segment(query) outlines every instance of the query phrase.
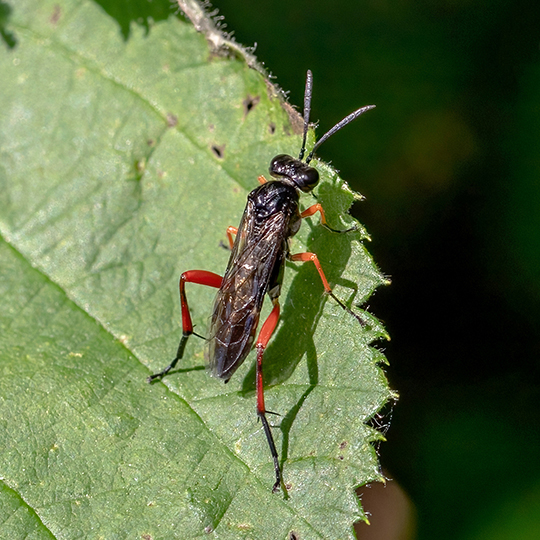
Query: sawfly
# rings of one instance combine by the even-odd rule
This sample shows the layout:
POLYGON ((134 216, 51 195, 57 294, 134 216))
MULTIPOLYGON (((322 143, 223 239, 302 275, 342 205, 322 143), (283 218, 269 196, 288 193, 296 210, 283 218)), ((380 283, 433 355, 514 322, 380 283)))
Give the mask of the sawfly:
POLYGON ((280 314, 279 300, 286 261, 312 262, 318 271, 326 293, 363 325, 363 320, 334 295, 315 253, 290 254, 288 240, 298 232, 302 219, 319 212, 322 225, 336 233, 345 233, 355 229, 337 231, 327 226, 323 206, 317 203, 301 212, 299 208, 300 192, 310 193, 319 183, 319 173, 310 163, 317 148, 338 131, 374 106, 365 106, 353 112, 336 124, 316 143, 305 159, 307 134, 310 116, 313 78, 308 70, 304 98, 303 139, 298 159, 282 153, 272 159, 269 169, 271 180, 259 175, 260 186, 249 193, 246 207, 238 228, 229 227, 227 231, 231 252, 227 267, 223 276, 204 270, 192 270, 182 273, 179 284, 182 319, 182 335, 175 358, 164 370, 148 377, 148 382, 164 377, 182 359, 188 338, 194 333, 185 290, 186 282, 218 288, 212 314, 209 333, 207 337, 209 372, 226 383, 246 358, 255 342, 256 354, 256 378, 257 414, 261 421, 274 463, 275 473, 274 493, 281 486, 282 478, 277 451, 267 417, 264 399, 263 370, 264 351, 277 325, 280 314), (267 293, 273 305, 271 313, 263 324, 256 341, 256 334, 264 298, 267 293))

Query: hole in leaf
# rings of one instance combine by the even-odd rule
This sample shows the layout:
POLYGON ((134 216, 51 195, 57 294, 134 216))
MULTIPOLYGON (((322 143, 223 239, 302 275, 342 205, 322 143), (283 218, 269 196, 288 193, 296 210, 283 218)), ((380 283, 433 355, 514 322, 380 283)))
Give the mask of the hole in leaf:
POLYGON ((217 146, 219 145, 213 145, 212 144, 211 149, 215 156, 219 159, 223 159, 224 155, 225 145, 217 146))
POLYGON ((244 98, 243 104, 244 110, 244 117, 246 117, 249 112, 260 102, 260 96, 252 96, 248 94, 248 95, 245 100, 244 98))

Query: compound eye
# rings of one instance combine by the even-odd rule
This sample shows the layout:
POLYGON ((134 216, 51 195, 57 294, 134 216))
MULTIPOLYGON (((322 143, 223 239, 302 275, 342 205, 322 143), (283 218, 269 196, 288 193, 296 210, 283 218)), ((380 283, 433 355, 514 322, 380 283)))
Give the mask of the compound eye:
POLYGON ((299 188, 304 192, 309 192, 315 188, 319 181, 319 173, 315 168, 306 166, 302 172, 301 178, 297 178, 296 182, 299 188))

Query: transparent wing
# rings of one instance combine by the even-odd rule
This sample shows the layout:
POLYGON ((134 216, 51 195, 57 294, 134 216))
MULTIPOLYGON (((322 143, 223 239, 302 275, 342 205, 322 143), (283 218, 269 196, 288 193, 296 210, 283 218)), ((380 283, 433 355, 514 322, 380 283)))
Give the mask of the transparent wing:
POLYGON ((253 209, 248 205, 244 214, 222 284, 216 296, 210 329, 208 359, 209 369, 213 375, 228 380, 249 353, 255 337, 261 309, 271 276, 276 264, 282 265, 285 254, 284 245, 288 234, 289 216, 285 213, 279 212, 266 219, 262 224, 255 221, 253 209))

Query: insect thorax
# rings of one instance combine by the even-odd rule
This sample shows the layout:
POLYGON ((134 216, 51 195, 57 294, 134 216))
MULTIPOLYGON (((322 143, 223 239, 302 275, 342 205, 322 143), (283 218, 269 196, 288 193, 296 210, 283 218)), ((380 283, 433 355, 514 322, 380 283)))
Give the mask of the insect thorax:
POLYGON ((292 186, 280 181, 269 181, 250 192, 248 199, 253 205, 255 217, 258 221, 264 221, 270 218, 273 214, 282 213, 291 216, 298 213, 299 197, 297 190, 292 186))

